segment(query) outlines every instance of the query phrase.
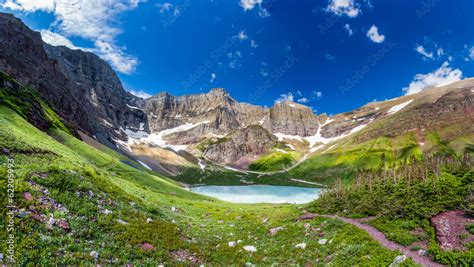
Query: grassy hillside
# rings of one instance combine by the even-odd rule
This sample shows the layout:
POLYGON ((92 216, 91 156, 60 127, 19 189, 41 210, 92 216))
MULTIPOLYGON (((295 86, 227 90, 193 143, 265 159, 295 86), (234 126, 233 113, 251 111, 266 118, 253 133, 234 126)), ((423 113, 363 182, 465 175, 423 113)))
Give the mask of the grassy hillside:
POLYGON ((428 249, 435 259, 447 265, 470 266, 474 261, 474 242, 468 243, 465 250, 443 251, 436 241, 435 230, 430 222, 430 218, 444 211, 463 210, 474 217, 474 172, 472 158, 467 153, 465 158, 459 159, 431 158, 404 166, 396 170, 358 173, 353 181, 343 187, 339 182, 332 188, 311 204, 309 209, 315 212, 332 214, 337 213, 347 217, 375 217, 369 223, 385 233, 389 239, 406 246, 411 246, 415 251, 423 247, 428 249))
POLYGON ((360 143, 349 140, 342 142, 328 148, 317 152, 297 167, 289 171, 289 176, 301 178, 310 181, 330 184, 337 178, 346 177, 349 181, 353 172, 359 170, 371 170, 397 168, 411 162, 435 155, 459 158, 463 153, 472 151, 468 149, 474 145, 474 134, 467 134, 459 135, 456 131, 460 125, 452 125, 451 127, 425 133, 421 136, 415 132, 408 132, 402 135, 395 137, 380 137, 360 143))
MULTIPOLYGON (((15 108, 5 100, 12 95, 5 95, 6 90, 2 89, 2 95, 0 109, 0 174, 2 187, 7 188, 7 160, 14 160, 11 170, 14 174, 15 232, 15 256, 19 265, 36 263, 44 265, 61 264, 152 264, 243 264, 248 262, 266 265, 274 263, 289 264, 302 264, 331 263, 335 265, 388 265, 398 253, 384 249, 364 232, 335 220, 319 218, 308 222, 295 220, 301 213, 301 207, 289 205, 240 205, 227 203, 195 194, 184 189, 168 178, 156 175, 130 160, 105 147, 97 149, 75 138, 62 126, 54 123, 46 124, 42 132, 24 119, 29 116, 21 113, 25 106, 19 98, 14 97, 8 100, 20 109, 15 108), (275 236, 269 235, 269 230, 275 227, 284 227, 275 236), (256 252, 246 251, 243 246, 255 246, 256 252), (300 243, 306 243, 306 250, 294 246, 300 243), (328 243, 322 245, 318 243, 319 239, 328 239, 328 243)), ((1 203, 0 232, 0 251, 6 251, 7 194, 3 189, 0 194, 1 203)), ((32 108, 44 120, 46 104, 32 108)), ((51 109, 51 115, 58 118, 51 109)))
POLYGON ((289 151, 281 150, 279 151, 272 151, 272 152, 262 156, 252 163, 249 167, 250 170, 255 171, 263 171, 261 172, 276 171, 283 170, 295 164, 300 156, 300 153, 294 151, 289 151))

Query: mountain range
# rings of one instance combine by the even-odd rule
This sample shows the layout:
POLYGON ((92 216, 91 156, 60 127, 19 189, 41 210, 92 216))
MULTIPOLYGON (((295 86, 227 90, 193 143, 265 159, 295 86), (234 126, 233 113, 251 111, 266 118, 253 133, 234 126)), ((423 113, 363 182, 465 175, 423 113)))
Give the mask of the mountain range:
POLYGON ((474 126, 474 79, 467 79, 447 86, 427 89, 419 93, 379 102, 373 102, 355 110, 335 115, 315 114, 310 107, 289 101, 277 102, 271 109, 237 101, 223 88, 212 88, 209 93, 179 96, 164 92, 146 99, 136 97, 125 90, 116 74, 108 64, 93 53, 48 45, 42 41, 39 33, 33 31, 12 15, 0 13, 0 70, 22 83, 36 88, 41 95, 55 110, 76 135, 89 143, 98 142, 117 150, 159 172, 175 176, 181 174, 187 168, 203 169, 207 166, 220 166, 227 170, 244 172, 248 171, 277 172, 292 170, 294 176, 299 176, 299 169, 315 169, 303 175, 311 177, 310 172, 317 172, 319 159, 334 157, 337 150, 338 159, 333 158, 333 164, 344 166, 354 165, 358 168, 379 167, 382 159, 391 163, 435 153, 461 154, 472 149, 474 126))
POLYGON ((425 266, 471 266, 474 261, 474 176, 472 156, 474 149, 474 79, 466 79, 444 86, 425 89, 418 93, 368 104, 355 110, 333 115, 317 114, 309 107, 290 101, 277 102, 270 108, 239 102, 223 88, 211 88, 208 93, 176 96, 166 92, 144 99, 127 92, 115 72, 107 63, 91 52, 46 44, 39 33, 32 30, 12 15, 0 13, 0 178, 2 207, 0 225, 4 225, 1 245, 0 262, 12 265, 156 265, 161 266, 230 265, 248 266, 293 265, 318 266, 411 266, 416 263, 425 266), (257 202, 252 205, 226 202, 195 188, 231 195, 229 188, 240 192, 237 197, 257 202), (279 201, 289 196, 294 204, 259 203, 269 195, 279 201), (296 204, 299 198, 307 199, 304 204, 296 204))

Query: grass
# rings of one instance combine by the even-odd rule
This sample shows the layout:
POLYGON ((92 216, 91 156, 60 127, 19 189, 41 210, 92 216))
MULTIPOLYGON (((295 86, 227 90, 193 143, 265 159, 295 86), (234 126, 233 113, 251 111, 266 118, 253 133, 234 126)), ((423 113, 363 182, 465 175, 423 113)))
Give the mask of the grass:
POLYGON ((401 219, 399 218, 389 219, 386 217, 381 217, 368 222, 372 226, 373 226, 382 232, 386 233, 386 237, 390 240, 394 241, 404 246, 408 246, 416 242, 421 241, 428 240, 429 237, 427 232, 434 235, 430 222, 426 219, 401 219))
POLYGON ((249 170, 266 172, 273 171, 279 171, 289 167, 296 163, 298 158, 300 157, 300 153, 293 151, 284 151, 286 152, 278 151, 274 151, 260 157, 249 166, 249 170))
MULTIPOLYGON (((311 226, 311 230, 304 228, 305 222, 294 221, 301 213, 297 206, 287 205, 244 205, 227 203, 192 193, 181 188, 175 182, 144 169, 138 165, 134 167, 123 163, 123 157, 109 149, 97 150, 60 129, 52 128, 48 133, 38 130, 9 108, 0 105, 0 147, 9 149, 15 162, 16 189, 15 200, 22 215, 16 218, 16 250, 17 264, 22 265, 35 263, 43 265, 68 264, 92 265, 97 263, 118 265, 131 264, 141 265, 206 263, 211 264, 243 264, 250 262, 261 265, 282 264, 332 263, 338 265, 356 264, 361 265, 389 264, 398 253, 384 249, 364 232, 339 221, 319 218, 308 222, 311 226), (45 220, 51 216, 56 220, 66 220, 70 229, 65 230, 34 219, 33 214, 43 215, 45 220), (272 237, 268 235, 269 229, 282 225, 285 230, 272 237), (139 247, 145 242, 155 246, 153 251, 145 251, 139 247), (246 244, 257 247, 257 252, 251 253, 242 249, 246 244), (318 238, 326 238, 333 241, 325 245, 318 245, 318 238), (22 197, 25 192, 31 193, 35 199, 29 202, 22 197), (295 244, 307 243, 306 249, 295 248, 295 244), (229 247, 228 241, 242 241, 234 247, 229 247), (60 203, 63 210, 53 203, 60 203), (312 229, 321 228, 323 233, 312 229), (106 215, 105 209, 113 212, 106 215), (147 223, 147 217, 153 221, 147 223)), ((2 211, 5 215, 5 192, 1 191, 2 211)), ((6 177, 6 170, 3 166, 0 170, 0 177, 6 177)), ((0 225, 5 226, 5 217, 1 216, 0 225)), ((7 156, 2 154, 0 161, 5 163, 7 156)), ((0 249, 5 251, 5 242, 1 242, 0 249)), ((6 179, 1 179, 1 186, 6 186, 6 179)), ((6 229, 2 228, 2 241, 6 229)))
POLYGON ((310 210, 321 213, 339 213, 349 217, 361 217, 376 216, 377 218, 369 223, 381 231, 390 239, 402 245, 410 245, 418 241, 425 241, 428 245, 429 254, 436 260, 446 265, 471 265, 474 260, 474 248, 470 247, 465 251, 443 251, 437 243, 433 228, 428 221, 431 217, 444 211, 461 209, 472 210, 472 193, 474 189, 474 173, 469 155, 464 161, 435 158, 414 163, 394 171, 363 172, 347 186, 337 185, 332 190, 322 194, 319 198, 310 205, 310 210))

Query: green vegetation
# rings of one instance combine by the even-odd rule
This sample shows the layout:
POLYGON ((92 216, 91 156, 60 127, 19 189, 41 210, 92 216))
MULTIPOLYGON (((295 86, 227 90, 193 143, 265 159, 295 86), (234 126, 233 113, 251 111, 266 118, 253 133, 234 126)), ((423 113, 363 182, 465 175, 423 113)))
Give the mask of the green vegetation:
POLYGON ((466 227, 466 229, 469 233, 474 235, 474 224, 468 224, 466 227))
POLYGON ((51 127, 59 129, 69 133, 69 129, 65 126, 59 117, 44 101, 40 96, 38 92, 31 88, 23 86, 9 76, 2 72, 0 72, 0 103, 16 111, 21 116, 26 119, 39 128, 43 129, 47 129, 51 127))
MULTIPOLYGON (((264 265, 275 263, 286 265, 296 264, 373 265, 388 265, 398 253, 383 248, 363 231, 335 220, 319 218, 309 221, 294 220, 302 214, 296 205, 242 205, 227 203, 192 193, 178 186, 174 181, 157 175, 136 164, 124 164, 131 161, 107 148, 96 149, 75 138, 55 123, 40 131, 20 116, 23 109, 13 110, 4 100, 0 106, 0 163, 0 186, 6 187, 7 170, 4 164, 9 157, 14 160, 15 189, 14 202, 19 207, 15 218, 16 232, 15 254, 18 265, 55 265, 59 264, 84 265, 104 264, 123 265, 127 264, 140 265, 187 265, 204 263, 214 265, 244 264, 248 262, 264 265), (285 228, 273 237, 268 234, 270 229, 279 226, 285 228), (243 246, 255 246, 256 252, 244 251, 243 246), (294 246, 303 241, 307 245, 305 250, 294 246), (321 237, 331 241, 323 245, 317 243, 321 237), (235 242, 235 246, 229 246, 229 242, 235 242)), ((0 250, 6 251, 6 193, 3 189, 0 194, 1 205, 0 230, 0 250)), ((54 115, 54 110, 39 114, 44 118, 54 115)), ((410 260, 405 265, 413 265, 410 260)))
POLYGON ((283 151, 275 151, 268 154, 262 156, 252 163, 249 167, 250 170, 255 171, 262 171, 262 172, 283 170, 291 166, 296 163, 298 158, 300 157, 300 153, 293 151, 287 151, 281 150, 283 151))
POLYGON ((437 260, 448 265, 468 265, 474 263, 474 251, 472 247, 465 251, 442 251, 436 241, 434 231, 428 220, 432 217, 441 212, 450 210, 463 209, 469 210, 473 202, 472 195, 474 191, 474 173, 470 156, 466 155, 463 159, 430 158, 422 161, 402 166, 397 169, 373 172, 366 171, 357 173, 354 180, 344 187, 341 183, 337 183, 332 190, 326 192, 310 205, 310 210, 322 213, 339 213, 344 216, 355 217, 361 217, 376 216, 377 218, 368 223, 385 233, 388 238, 403 245, 409 245, 419 241, 427 241, 430 254, 437 260))
POLYGON ((449 135, 451 130, 457 129, 454 125, 452 129, 445 129, 439 133, 435 132, 428 134, 422 151, 415 132, 409 132, 394 138, 384 137, 380 137, 361 143, 357 143, 350 140, 345 141, 330 149, 318 152, 289 172, 290 176, 303 179, 308 181, 326 184, 333 184, 337 179, 342 178, 342 183, 351 182, 354 172, 361 170, 366 170, 393 169, 434 155, 438 156, 460 158, 464 152, 469 152, 469 148, 473 145, 474 135, 462 136, 449 141, 442 141, 441 136, 449 135))
POLYGON ((425 231, 428 230, 432 236, 434 234, 430 225, 429 220, 425 219, 403 219, 397 218, 389 219, 386 217, 379 217, 367 223, 375 227, 379 230, 385 233, 387 238, 400 244, 407 246, 419 241, 427 240, 429 236, 425 231))

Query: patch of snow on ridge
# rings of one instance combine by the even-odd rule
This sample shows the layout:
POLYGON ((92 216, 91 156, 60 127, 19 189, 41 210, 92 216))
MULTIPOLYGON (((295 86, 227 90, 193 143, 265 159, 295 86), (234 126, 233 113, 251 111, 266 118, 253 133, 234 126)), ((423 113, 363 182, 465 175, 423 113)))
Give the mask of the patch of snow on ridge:
POLYGON ((131 106, 127 104, 126 105, 127 107, 131 109, 139 110, 143 110, 143 109, 133 106, 131 106))
POLYGON ((287 151, 277 148, 276 147, 276 151, 286 154, 289 154, 287 151))
POLYGON ((129 146, 133 144, 144 143, 149 144, 156 145, 163 148, 169 148, 177 152, 181 150, 185 150, 187 147, 187 145, 175 145, 169 144, 162 138, 165 136, 173 133, 185 131, 189 130, 201 124, 209 123, 209 121, 205 121, 197 123, 188 123, 172 128, 161 131, 161 132, 149 134, 143 131, 133 131, 129 129, 122 130, 127 134, 128 140, 127 144, 128 146, 128 150, 130 150, 129 146))
POLYGON ((405 102, 398 105, 394 106, 387 111, 387 114, 390 115, 395 113, 399 111, 408 105, 414 100, 412 99, 410 100, 405 102))
POLYGON ((274 133, 274 134, 278 139, 279 141, 283 141, 283 139, 292 139, 297 140, 301 142, 303 142, 303 138, 301 136, 295 135, 289 135, 281 133, 274 133))
POLYGON ((305 137, 304 139, 308 141, 310 144, 310 151, 311 153, 316 151, 320 149, 325 145, 332 142, 346 137, 352 134, 361 130, 367 126, 367 124, 363 124, 356 127, 347 133, 342 134, 338 136, 330 138, 326 138, 321 135, 321 129, 326 125, 333 121, 328 119, 325 123, 321 124, 317 131, 317 133, 313 136, 305 137), (321 143, 324 145, 320 145, 316 147, 314 147, 317 143, 321 143))
POLYGON ((152 170, 148 165, 143 162, 138 160, 139 163, 144 167, 150 170, 152 170))
POLYGON ((206 166, 202 160, 200 159, 198 159, 198 164, 201 170, 203 170, 207 167, 206 166))
POLYGON ((293 150, 295 150, 295 147, 291 144, 285 144, 286 146, 293 150))

